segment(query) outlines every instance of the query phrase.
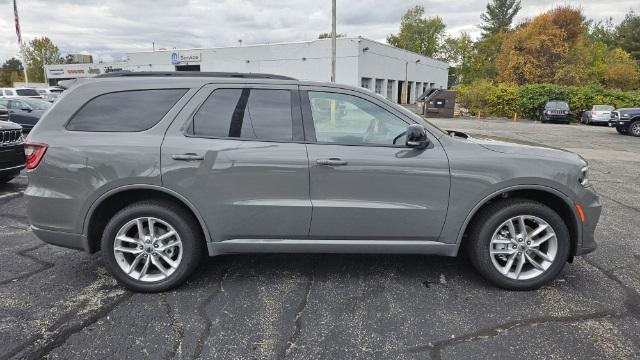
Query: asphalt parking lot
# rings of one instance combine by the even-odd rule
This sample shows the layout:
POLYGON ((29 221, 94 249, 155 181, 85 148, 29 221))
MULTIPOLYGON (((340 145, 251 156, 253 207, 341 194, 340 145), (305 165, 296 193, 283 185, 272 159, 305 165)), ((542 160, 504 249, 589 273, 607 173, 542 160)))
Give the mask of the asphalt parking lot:
POLYGON ((120 288, 104 270, 99 254, 90 255, 43 244, 29 230, 21 192, 28 181, 23 177, 0 187, 0 358, 48 358, 52 359, 129 358, 315 359, 319 358, 414 359, 451 359, 490 358, 627 359, 640 357, 640 178, 640 139, 618 135, 615 130, 604 127, 450 119, 433 121, 444 128, 539 142, 576 151, 591 162, 591 181, 601 196, 603 212, 596 234, 599 250, 566 266, 560 277, 548 286, 534 292, 512 292, 496 289, 477 275, 467 260, 429 256, 309 255, 259 255, 227 256, 209 259, 184 287, 162 294, 135 294, 120 288))

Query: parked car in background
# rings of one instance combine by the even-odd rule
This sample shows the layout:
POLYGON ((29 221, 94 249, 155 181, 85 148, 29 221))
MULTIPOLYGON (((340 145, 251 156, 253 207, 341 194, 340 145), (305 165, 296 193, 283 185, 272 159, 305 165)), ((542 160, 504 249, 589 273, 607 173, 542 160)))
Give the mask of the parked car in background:
POLYGON ((25 166, 25 155, 24 146, 22 138, 22 130, 20 126, 14 123, 6 121, 2 121, 0 124, 0 184, 5 183, 16 177, 25 166))
POLYGON ((591 110, 583 112, 581 120, 582 124, 608 124, 611 117, 611 113, 615 108, 610 105, 593 105, 591 110))
POLYGON ((124 285, 139 292, 168 290, 184 282, 204 255, 268 252, 283 253, 376 253, 456 255, 463 246, 479 273, 499 287, 521 290, 535 289, 553 280, 572 257, 595 251, 594 231, 602 209, 597 195, 589 183, 587 162, 575 153, 539 145, 512 143, 441 130, 420 116, 369 91, 341 84, 308 82, 268 74, 174 73, 115 73, 66 83, 71 87, 26 138, 28 186, 24 193, 33 233, 48 243, 93 252, 101 250, 106 268, 124 285))
POLYGON ((568 103, 564 101, 558 100, 551 100, 546 103, 542 112, 540 116, 540 120, 542 123, 551 122, 561 122, 566 124, 570 123, 570 109, 568 103))
POLYGON ((628 134, 633 136, 640 137, 640 108, 620 108, 622 109, 617 109, 611 113, 609 124, 610 127, 614 127, 620 134, 628 134))
POLYGON ((29 132, 38 121, 44 112, 50 108, 52 104, 51 103, 40 99, 22 98, 12 98, 10 99, 0 99, 0 106, 3 106, 7 108, 9 113, 9 120, 22 126, 24 132, 29 132))
POLYGON ((15 98, 20 97, 40 99, 43 97, 36 89, 32 88, 22 88, 0 88, 0 98, 15 98))
POLYGON ((51 87, 47 88, 40 88, 36 89, 43 99, 50 102, 55 102, 64 90, 65 89, 63 89, 59 87, 51 87))
POLYGON ((0 105, 0 121, 8 121, 9 118, 8 113, 9 115, 7 107, 4 105, 0 105))

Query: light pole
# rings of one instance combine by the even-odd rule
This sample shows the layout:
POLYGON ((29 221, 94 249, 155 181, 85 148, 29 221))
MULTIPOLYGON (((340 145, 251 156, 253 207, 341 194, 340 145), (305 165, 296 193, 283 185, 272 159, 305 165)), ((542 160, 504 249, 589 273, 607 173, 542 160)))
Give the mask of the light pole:
POLYGON ((331 82, 335 82, 336 78, 336 36, 337 38, 336 29, 336 0, 332 0, 332 22, 331 45, 331 82))

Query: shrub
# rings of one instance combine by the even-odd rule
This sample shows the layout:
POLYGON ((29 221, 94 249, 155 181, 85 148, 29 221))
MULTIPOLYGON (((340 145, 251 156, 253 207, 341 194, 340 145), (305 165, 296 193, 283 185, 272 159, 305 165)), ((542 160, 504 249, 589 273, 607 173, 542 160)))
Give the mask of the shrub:
POLYGON ((579 117, 582 112, 591 109, 592 105, 599 104, 611 105, 617 108, 640 106, 640 90, 627 91, 607 89, 599 85, 573 86, 567 86, 552 84, 532 84, 520 86, 502 83, 492 84, 487 81, 479 81, 471 84, 459 85, 453 89, 458 90, 457 101, 462 107, 468 108, 475 115, 479 110, 483 114, 495 116, 510 117, 515 113, 520 117, 537 119, 546 102, 550 100, 562 100, 568 102, 573 114, 579 117))

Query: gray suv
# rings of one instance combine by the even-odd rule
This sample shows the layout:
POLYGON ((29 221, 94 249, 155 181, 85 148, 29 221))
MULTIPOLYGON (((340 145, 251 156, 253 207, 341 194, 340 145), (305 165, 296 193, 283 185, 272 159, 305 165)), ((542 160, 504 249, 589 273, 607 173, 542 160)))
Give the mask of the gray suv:
POLYGON ((91 253, 101 250, 106 268, 126 287, 141 292, 164 291, 183 283, 205 255, 252 253, 369 253, 457 255, 464 249, 477 269, 488 281, 506 289, 535 289, 555 278, 566 262, 595 249, 594 232, 602 208, 587 178, 587 163, 574 153, 532 144, 518 144, 442 131, 419 116, 366 90, 336 84, 304 82, 276 75, 223 73, 122 73, 75 81, 29 134, 26 147, 29 183, 25 195, 31 226, 36 235, 46 242, 91 253))

